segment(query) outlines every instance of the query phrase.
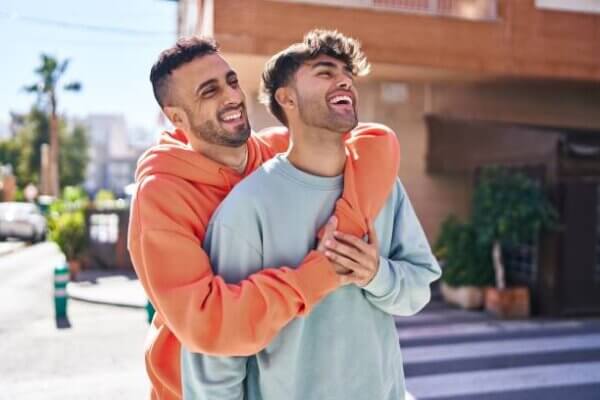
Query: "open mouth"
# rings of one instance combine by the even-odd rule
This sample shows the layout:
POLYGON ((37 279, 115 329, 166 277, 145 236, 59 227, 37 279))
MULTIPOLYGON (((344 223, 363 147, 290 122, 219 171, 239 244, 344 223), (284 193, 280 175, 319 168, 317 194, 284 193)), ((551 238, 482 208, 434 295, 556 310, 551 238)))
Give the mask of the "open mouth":
POLYGON ((242 109, 238 109, 230 110, 220 113, 220 120, 228 124, 238 124, 244 122, 244 114, 242 109))
POLYGON ((333 95, 328 101, 331 106, 335 109, 341 111, 354 111, 354 101, 352 96, 346 95, 333 95))

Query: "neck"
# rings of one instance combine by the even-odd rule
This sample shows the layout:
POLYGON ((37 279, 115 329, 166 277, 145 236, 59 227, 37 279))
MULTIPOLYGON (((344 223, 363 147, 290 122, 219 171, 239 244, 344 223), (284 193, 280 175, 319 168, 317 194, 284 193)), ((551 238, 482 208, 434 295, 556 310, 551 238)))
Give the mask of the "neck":
POLYGON ((190 139, 189 143, 193 150, 216 162, 228 167, 241 174, 245 171, 248 159, 248 150, 247 143, 238 147, 229 147, 221 145, 212 144, 196 139, 190 139))
POLYGON ((346 160, 345 148, 342 134, 322 129, 290 126, 290 146, 286 155, 288 160, 297 168, 312 175, 328 177, 338 176, 343 172, 346 160))

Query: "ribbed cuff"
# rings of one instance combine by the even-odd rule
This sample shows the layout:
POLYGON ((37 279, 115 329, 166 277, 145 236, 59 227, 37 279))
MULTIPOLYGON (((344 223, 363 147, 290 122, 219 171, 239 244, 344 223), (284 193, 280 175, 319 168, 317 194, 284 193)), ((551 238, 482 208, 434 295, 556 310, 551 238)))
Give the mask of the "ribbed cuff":
POLYGON ((379 259, 379 267, 377 272, 371 281, 365 286, 362 288, 377 297, 381 297, 387 294, 391 289, 393 284, 391 266, 388 260, 380 256, 379 259))

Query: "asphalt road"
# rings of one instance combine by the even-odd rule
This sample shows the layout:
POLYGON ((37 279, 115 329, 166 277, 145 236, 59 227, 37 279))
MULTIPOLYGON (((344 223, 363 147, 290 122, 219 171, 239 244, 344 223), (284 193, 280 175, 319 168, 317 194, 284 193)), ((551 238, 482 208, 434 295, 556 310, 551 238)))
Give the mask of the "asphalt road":
POLYGON ((0 257, 0 400, 57 399, 92 399, 96 400, 147 399, 148 386, 143 363, 143 345, 147 328, 145 312, 141 310, 84 303, 71 300, 68 307, 69 324, 59 328, 54 317, 52 269, 61 259, 61 254, 54 244, 44 243, 22 249, 0 257))

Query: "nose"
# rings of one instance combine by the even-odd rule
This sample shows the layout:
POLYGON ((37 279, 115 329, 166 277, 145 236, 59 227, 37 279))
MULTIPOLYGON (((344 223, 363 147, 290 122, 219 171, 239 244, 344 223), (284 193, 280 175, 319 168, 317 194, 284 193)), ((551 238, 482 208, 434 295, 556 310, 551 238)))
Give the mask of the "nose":
POLYGON ((345 74, 340 74, 340 79, 338 80, 337 87, 341 89, 348 90, 352 89, 353 83, 353 82, 351 78, 345 74))
POLYGON ((227 86, 225 91, 225 95, 224 106, 238 106, 243 102, 245 97, 243 91, 239 87, 235 87, 227 86))

